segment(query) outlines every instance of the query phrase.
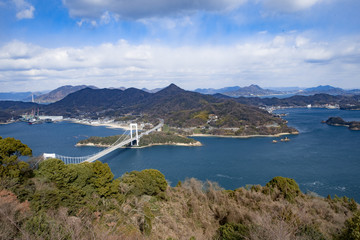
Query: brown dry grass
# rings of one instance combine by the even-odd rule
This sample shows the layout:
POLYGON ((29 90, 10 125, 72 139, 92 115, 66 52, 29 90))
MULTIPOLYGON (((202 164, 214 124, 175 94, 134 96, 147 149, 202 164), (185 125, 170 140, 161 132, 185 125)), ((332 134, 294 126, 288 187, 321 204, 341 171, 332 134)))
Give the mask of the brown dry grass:
POLYGON ((306 226, 310 226, 322 233, 326 239, 331 239, 343 227, 344 221, 353 215, 345 205, 340 202, 331 201, 318 197, 309 196, 303 194, 295 199, 295 203, 291 203, 278 197, 279 193, 275 192, 270 195, 262 193, 264 187, 258 186, 252 190, 248 190, 241 188, 234 191, 226 191, 219 188, 217 184, 209 182, 203 183, 194 179, 188 179, 183 183, 181 187, 169 188, 167 193, 169 200, 155 203, 159 206, 160 211, 153 222, 153 231, 151 235, 151 239, 166 239, 170 237, 174 239, 189 239, 194 236, 197 239, 213 239, 220 225, 227 223, 240 223, 244 225, 249 226, 251 230, 248 239, 277 239, 281 240, 292 239, 310 239, 300 234, 301 229, 306 226))
MULTIPOLYGON (((208 182, 202 182, 192 178, 187 180, 180 186, 173 188, 169 187, 166 191, 166 199, 161 200, 155 197, 145 196, 138 197, 132 196, 127 197, 124 202, 115 204, 115 208, 109 210, 99 209, 92 212, 81 211, 75 216, 70 216, 66 207, 44 213, 51 223, 47 235, 35 235, 28 232, 23 223, 32 213, 27 202, 20 203, 14 194, 6 190, 0 191, 0 239, 64 239, 64 234, 70 239, 80 240, 87 239, 133 240, 152 239, 171 239, 188 240, 193 237, 197 240, 208 239, 220 239, 217 232, 220 226, 229 223, 241 224, 249 228, 249 232, 244 239, 294 240, 314 239, 309 235, 302 234, 303 229, 310 229, 316 233, 320 233, 327 239, 332 239, 342 228, 346 219, 350 218, 353 214, 345 200, 331 200, 313 196, 301 194, 291 203, 283 199, 278 191, 269 192, 266 187, 255 186, 250 189, 240 188, 234 191, 228 191, 220 188, 216 183, 208 182)), ((104 205, 108 204, 104 199, 104 205)))

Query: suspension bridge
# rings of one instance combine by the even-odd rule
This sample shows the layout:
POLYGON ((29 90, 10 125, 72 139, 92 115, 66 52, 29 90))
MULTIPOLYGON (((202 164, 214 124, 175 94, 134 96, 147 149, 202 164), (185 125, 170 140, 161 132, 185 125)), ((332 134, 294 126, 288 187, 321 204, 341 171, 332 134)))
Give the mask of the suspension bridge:
POLYGON ((159 119, 160 123, 153 128, 140 134, 138 134, 138 128, 136 123, 130 123, 130 130, 125 131, 112 145, 105 149, 97 153, 91 155, 85 156, 75 157, 65 156, 54 153, 44 153, 43 156, 44 159, 51 158, 56 158, 62 160, 66 164, 77 164, 85 162, 93 162, 110 153, 120 148, 128 145, 132 145, 136 144, 138 146, 140 140, 142 136, 147 135, 154 131, 156 131, 162 127, 163 127, 164 123, 164 119, 159 119), (132 133, 135 129, 135 134, 132 133))

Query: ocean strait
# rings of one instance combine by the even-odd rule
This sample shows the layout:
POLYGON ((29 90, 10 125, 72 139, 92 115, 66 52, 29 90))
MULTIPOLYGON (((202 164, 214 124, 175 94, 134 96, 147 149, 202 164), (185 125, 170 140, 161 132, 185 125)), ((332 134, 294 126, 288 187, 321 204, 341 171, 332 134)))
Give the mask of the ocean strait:
MULTIPOLYGON (((266 137, 246 138, 195 137, 204 145, 200 147, 158 146, 140 149, 119 149, 100 160, 108 164, 117 178, 126 172, 151 168, 160 170, 172 185, 187 178, 196 178, 203 181, 208 180, 218 182, 224 189, 235 189, 242 186, 258 184, 264 185, 275 176, 281 176, 295 179, 304 193, 310 191, 325 197, 329 194, 353 198, 360 202, 360 131, 352 131, 345 127, 335 127, 320 123, 332 116, 339 116, 348 121, 360 120, 360 111, 346 111, 335 109, 310 109, 300 108, 276 110, 276 113, 284 113, 289 126, 294 127, 300 131, 300 135, 289 135, 290 142, 281 142, 280 138, 266 137), (272 142, 278 140, 277 144, 272 142)), ((35 157, 44 153, 55 153, 68 156, 82 156, 92 154, 102 149, 94 147, 74 147, 78 141, 92 136, 107 136, 121 134, 122 129, 111 129, 104 127, 97 127, 66 122, 30 125, 21 122, 0 126, 0 137, 13 137, 20 140, 31 148, 35 157)))

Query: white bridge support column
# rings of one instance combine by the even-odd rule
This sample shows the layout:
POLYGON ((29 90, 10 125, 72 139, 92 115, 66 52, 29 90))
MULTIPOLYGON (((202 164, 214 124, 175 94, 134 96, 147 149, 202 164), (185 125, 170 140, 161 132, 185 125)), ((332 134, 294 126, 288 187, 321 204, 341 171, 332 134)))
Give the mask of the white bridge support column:
MULTIPOLYGON (((138 131, 138 127, 137 123, 131 123, 130 126, 130 137, 132 140, 133 136, 133 127, 135 127, 136 144, 138 147, 139 143, 138 131)), ((132 147, 133 143, 131 140, 131 145, 132 147)))

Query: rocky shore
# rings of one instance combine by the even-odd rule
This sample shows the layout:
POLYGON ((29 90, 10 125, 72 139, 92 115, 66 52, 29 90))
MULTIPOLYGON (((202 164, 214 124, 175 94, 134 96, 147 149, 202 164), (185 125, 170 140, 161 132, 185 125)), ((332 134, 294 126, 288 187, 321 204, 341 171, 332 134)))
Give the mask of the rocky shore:
POLYGON ((331 117, 327 120, 322 122, 332 126, 343 126, 347 127, 351 130, 360 130, 360 121, 352 121, 348 122, 344 120, 340 117, 331 117))

